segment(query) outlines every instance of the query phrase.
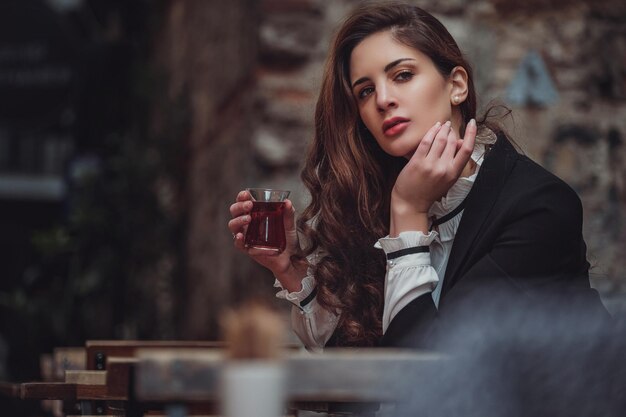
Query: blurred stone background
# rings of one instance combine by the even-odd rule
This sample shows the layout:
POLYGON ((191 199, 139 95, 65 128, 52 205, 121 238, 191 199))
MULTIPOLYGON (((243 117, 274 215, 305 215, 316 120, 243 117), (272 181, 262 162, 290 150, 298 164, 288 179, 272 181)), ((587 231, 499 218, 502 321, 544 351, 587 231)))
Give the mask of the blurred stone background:
MULTIPOLYGON (((484 107, 492 102, 505 104, 513 110, 512 119, 505 119, 513 137, 526 154, 568 182, 580 195, 585 209, 584 228, 592 270, 593 285, 601 292, 607 305, 612 311, 623 311, 626 288, 626 143, 626 4, 618 1, 537 0, 526 2, 499 0, 412 1, 439 17, 458 42, 474 67, 479 96, 479 106, 484 107), (530 56, 538 57, 541 67, 534 83, 532 72, 537 66, 524 66, 530 56)), ((251 146, 263 182, 269 185, 288 184, 295 190, 299 190, 296 178, 298 164, 312 128, 312 117, 322 67, 329 42, 338 24, 349 10, 361 1, 261 1, 255 120, 251 146), (293 166, 290 177, 283 174, 293 166)), ((301 208, 305 203, 305 195, 298 192, 296 202, 301 208)))
MULTIPOLYGON (((62 345, 76 345, 93 338, 218 339, 219 319, 222 310, 252 297, 267 299, 287 315, 290 306, 273 299, 272 276, 232 249, 228 209, 237 192, 248 185, 290 188, 296 209, 306 206, 307 196, 298 178, 303 155, 312 133, 313 111, 327 49, 336 27, 350 9, 362 2, 352 0, 7 0, 0 5, 0 235, 0 379, 29 379, 38 373, 37 355, 62 345)), ((581 196, 585 211, 584 231, 593 268, 592 281, 613 313, 626 312, 626 5, 623 1, 537 0, 522 2, 503 0, 414 0, 441 19, 473 62, 482 107, 495 99, 514 109, 507 124, 517 143, 531 157, 567 181, 581 196)))

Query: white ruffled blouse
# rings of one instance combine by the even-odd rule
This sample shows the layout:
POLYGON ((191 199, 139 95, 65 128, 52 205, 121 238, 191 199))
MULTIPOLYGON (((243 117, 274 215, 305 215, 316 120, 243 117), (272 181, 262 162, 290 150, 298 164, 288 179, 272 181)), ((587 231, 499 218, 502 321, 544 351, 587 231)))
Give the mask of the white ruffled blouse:
MULTIPOLYGON (((431 291, 435 305, 438 306, 443 280, 454 238, 462 217, 463 210, 446 222, 440 224, 427 234, 417 231, 401 232, 397 238, 383 237, 374 244, 387 254, 403 249, 418 246, 429 246, 429 252, 409 254, 388 261, 385 279, 385 287, 383 317, 383 332, 385 332, 394 316, 414 299, 431 291)), ((282 289, 275 296, 290 301, 293 305, 291 316, 292 328, 308 350, 321 350, 332 335, 337 325, 339 316, 325 309, 319 305, 315 296, 315 280, 309 267, 309 272, 302 282, 302 289, 295 293, 282 288, 279 281, 275 280, 274 287, 282 289)), ((472 156, 477 165, 475 172, 471 176, 459 178, 442 199, 434 203, 429 212, 429 217, 441 218, 459 206, 471 190, 483 161, 485 153, 485 144, 476 144, 472 156)), ((309 264, 314 265, 319 255, 315 254, 308 258, 309 264)))

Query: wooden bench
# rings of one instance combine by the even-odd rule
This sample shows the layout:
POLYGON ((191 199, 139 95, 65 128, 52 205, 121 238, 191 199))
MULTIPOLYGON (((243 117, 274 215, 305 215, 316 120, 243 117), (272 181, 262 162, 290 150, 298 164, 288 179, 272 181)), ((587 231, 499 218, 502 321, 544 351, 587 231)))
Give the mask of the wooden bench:
POLYGON ((41 359, 42 381, 14 384, 4 383, 0 384, 0 394, 29 401, 37 400, 42 401, 42 409, 55 416, 64 415, 124 415, 130 392, 133 366, 136 362, 135 355, 138 350, 167 349, 174 351, 191 348, 211 350, 224 348, 223 342, 195 341, 148 341, 126 340, 105 340, 101 341, 87 341, 85 347, 65 348, 57 348, 51 355, 43 355, 41 359))
POLYGON ((152 349, 221 349, 225 347, 224 342, 214 341, 152 341, 130 340, 103 340, 95 341, 86 341, 85 347, 86 355, 86 370, 105 370, 107 365, 107 358, 114 357, 135 357, 136 353, 139 349, 147 350, 152 349))
POLYGON ((4 382, 0 382, 0 394, 4 396, 15 398, 19 397, 20 384, 19 386, 19 384, 4 382))

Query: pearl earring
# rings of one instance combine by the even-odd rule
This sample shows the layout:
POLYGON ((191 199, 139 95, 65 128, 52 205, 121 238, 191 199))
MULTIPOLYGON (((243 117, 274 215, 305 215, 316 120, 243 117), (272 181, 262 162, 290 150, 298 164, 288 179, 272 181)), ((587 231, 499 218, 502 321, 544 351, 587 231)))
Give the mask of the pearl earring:
POLYGON ((459 96, 457 95, 456 94, 453 98, 453 100, 454 104, 458 104, 460 100, 459 96))

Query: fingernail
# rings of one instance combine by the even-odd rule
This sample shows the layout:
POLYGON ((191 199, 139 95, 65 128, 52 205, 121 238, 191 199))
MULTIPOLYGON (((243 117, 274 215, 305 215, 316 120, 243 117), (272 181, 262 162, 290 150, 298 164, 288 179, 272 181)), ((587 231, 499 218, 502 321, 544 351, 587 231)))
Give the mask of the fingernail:
POLYGON ((245 222, 249 222, 250 220, 250 216, 246 215, 247 216, 243 216, 243 221, 245 222))
POLYGON ((452 126, 451 125, 451 121, 447 120, 449 121, 446 121, 445 125, 448 127, 452 126))
POLYGON ((435 126, 437 127, 437 128, 441 126, 441 122, 438 121, 435 126))
POLYGON ((476 120, 473 118, 472 118, 469 123, 469 125, 474 126, 476 126, 476 120))

